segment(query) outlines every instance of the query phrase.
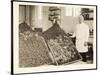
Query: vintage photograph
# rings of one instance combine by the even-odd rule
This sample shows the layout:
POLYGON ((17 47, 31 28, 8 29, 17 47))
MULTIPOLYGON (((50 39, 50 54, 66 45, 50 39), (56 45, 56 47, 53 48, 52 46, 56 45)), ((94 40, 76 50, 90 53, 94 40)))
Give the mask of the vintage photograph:
POLYGON ((96 69, 96 23, 96 6, 88 5, 81 5, 61 4, 51 3, 31 2, 15 2, 17 1, 13 2, 13 35, 14 41, 13 39, 14 44, 13 48, 14 54, 13 53, 14 59, 13 58, 14 64, 14 73, 22 73, 41 72, 60 71, 75 70, 92 69, 96 69))

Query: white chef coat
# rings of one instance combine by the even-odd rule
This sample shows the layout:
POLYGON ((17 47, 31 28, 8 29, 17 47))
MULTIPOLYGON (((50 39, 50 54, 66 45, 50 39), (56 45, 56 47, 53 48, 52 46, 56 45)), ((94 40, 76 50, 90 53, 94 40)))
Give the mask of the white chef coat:
POLYGON ((89 29, 88 25, 84 24, 86 23, 80 23, 82 24, 78 24, 76 27, 76 47, 79 52, 87 52, 88 50, 88 46, 85 46, 84 43, 87 42, 88 42, 89 36, 89 29))

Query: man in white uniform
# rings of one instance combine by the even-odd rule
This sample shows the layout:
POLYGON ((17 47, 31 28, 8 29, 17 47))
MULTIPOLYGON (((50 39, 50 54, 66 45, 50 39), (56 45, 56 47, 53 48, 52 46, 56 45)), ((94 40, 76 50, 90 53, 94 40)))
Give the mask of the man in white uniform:
POLYGON ((89 33, 89 29, 88 25, 84 23, 84 19, 82 15, 80 15, 79 18, 79 23, 76 27, 76 47, 78 51, 82 57, 84 62, 86 62, 86 55, 88 51, 88 45, 89 33))

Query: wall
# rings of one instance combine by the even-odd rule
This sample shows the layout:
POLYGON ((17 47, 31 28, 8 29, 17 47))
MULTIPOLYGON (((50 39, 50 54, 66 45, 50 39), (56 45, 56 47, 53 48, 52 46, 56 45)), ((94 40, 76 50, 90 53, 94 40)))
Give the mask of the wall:
POLYGON ((26 18, 26 23, 32 27, 34 29, 36 27, 42 27, 43 28, 43 32, 44 31, 51 27, 52 25, 52 24, 48 19, 49 9, 50 8, 46 6, 42 7, 42 11, 39 11, 38 8, 38 6, 31 6, 29 7, 28 5, 26 9, 25 8, 24 4, 23 6, 20 6, 19 9, 19 24, 25 21, 25 16, 26 18), (40 14, 40 12, 42 12, 41 15, 42 15, 41 18, 42 18, 40 23, 39 16, 38 14, 40 14), (26 13, 26 17, 25 14, 25 12, 26 13), (26 12, 24 11, 26 10, 26 12))
POLYGON ((66 10, 65 9, 67 8, 62 8, 61 13, 61 26, 62 28, 66 33, 70 32, 74 32, 75 30, 75 25, 79 24, 78 23, 78 21, 77 17, 67 16, 66 15, 66 10))
POLYGON ((19 13, 20 11, 19 16, 19 24, 25 21, 25 6, 24 5, 20 5, 19 8, 19 13))
POLYGON ((74 32, 75 30, 76 25, 78 24, 78 20, 77 17, 67 16, 63 17, 63 18, 61 22, 63 23, 61 23, 62 27, 66 33, 70 32, 74 32))
MULTIPOLYGON (((74 10, 79 11, 79 12, 76 12, 74 11, 74 13, 73 12, 71 17, 71 13, 70 16, 67 15, 66 17, 66 11, 65 8, 62 8, 62 14, 61 15, 63 16, 61 17, 61 26, 67 34, 67 32, 74 32, 75 31, 75 28, 76 26, 79 22, 78 22, 78 16, 80 14, 79 12, 80 12, 80 10, 81 8, 78 8, 78 10, 76 10, 77 8, 74 10), (75 13, 75 14, 74 14, 75 13), (77 14, 76 13, 77 13, 77 14), (76 14, 76 15, 75 14, 76 14)), ((89 26, 90 29, 93 29, 93 20, 86 20, 84 22, 89 26)))
MULTIPOLYGON (((25 16, 26 18, 26 23, 32 27, 32 29, 37 28, 35 27, 42 28, 43 28, 43 31, 45 31, 52 26, 52 25, 51 21, 48 20, 48 16, 50 12, 49 13, 49 8, 50 7, 46 6, 41 7, 41 11, 39 11, 39 6, 27 6, 26 9, 26 17, 25 14, 25 6, 20 6, 19 9, 20 13, 19 14, 19 23, 21 23, 25 21, 25 16), (41 19, 39 19, 40 16, 41 19), (40 14, 42 15, 39 15, 40 14)), ((60 26, 66 33, 70 32, 74 32, 75 30, 75 28, 78 23, 78 18, 75 16, 70 16, 72 15, 68 16, 68 14, 66 17, 66 8, 62 7, 61 10, 61 22, 60 26)), ((93 24, 92 23, 94 22, 90 21, 85 21, 85 24, 86 22, 89 26, 91 30, 93 28, 93 24)))
POLYGON ((33 11, 35 11, 35 7, 34 6, 30 6, 30 25, 32 28, 33 29, 34 29, 35 23, 35 13, 37 13, 33 11))
POLYGON ((43 28, 43 31, 45 31, 52 26, 52 22, 48 20, 49 11, 49 7, 48 6, 44 6, 43 9, 43 17, 42 22, 43 20, 43 26, 42 24, 43 28))

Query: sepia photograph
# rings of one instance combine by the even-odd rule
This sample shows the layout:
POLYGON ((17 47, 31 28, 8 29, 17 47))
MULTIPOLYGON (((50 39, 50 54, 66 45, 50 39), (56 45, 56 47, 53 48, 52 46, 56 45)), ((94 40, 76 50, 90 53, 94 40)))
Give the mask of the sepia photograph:
POLYGON ((96 10, 97 12, 97 6, 93 5, 70 4, 61 3, 57 3, 37 2, 31 2, 17 1, 13 1, 12 4, 12 10, 13 14, 12 17, 13 25, 12 23, 13 35, 13 60, 12 58, 13 66, 13 73, 15 74, 28 73, 32 73, 51 72, 72 71, 77 70, 83 70, 96 69, 97 67, 97 59, 96 38, 96 25, 97 20, 96 15, 97 15, 96 10))

